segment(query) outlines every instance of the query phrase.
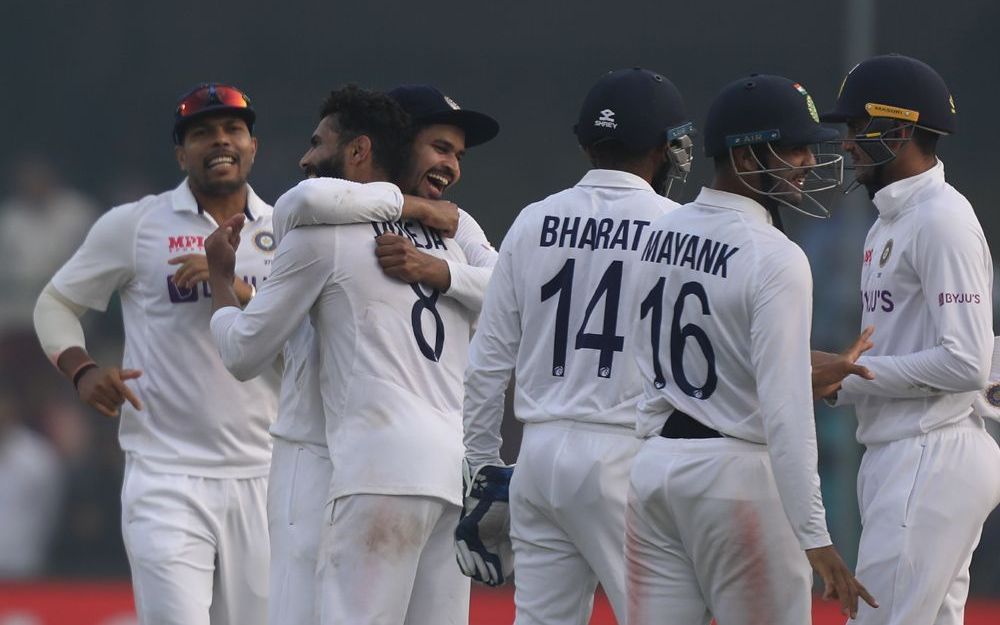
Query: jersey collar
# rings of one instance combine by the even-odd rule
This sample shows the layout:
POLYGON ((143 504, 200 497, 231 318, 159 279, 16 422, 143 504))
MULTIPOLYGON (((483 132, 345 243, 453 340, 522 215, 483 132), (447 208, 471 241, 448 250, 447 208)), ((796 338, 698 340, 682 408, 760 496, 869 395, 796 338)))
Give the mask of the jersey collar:
POLYGON ((752 218, 772 225, 771 215, 764 206, 748 197, 707 187, 703 187, 694 203, 715 207, 739 211, 752 218))
MULTIPOLYGON (((202 214, 203 210, 198 204, 189 186, 189 179, 185 178, 175 189, 172 194, 172 202, 173 210, 179 212, 188 212, 202 214)), ((250 222, 256 220, 262 213, 262 207, 267 205, 259 198, 251 187, 247 185, 248 192, 247 205, 243 210, 250 222)))
POLYGON ((894 182, 876 192, 873 198, 873 202, 878 210, 880 218, 892 220, 907 209, 915 206, 923 191, 944 182, 945 178, 943 162, 938 158, 936 165, 930 169, 917 175, 894 182))
POLYGON ((598 169, 591 169, 584 176, 577 184, 577 186, 610 187, 643 190, 654 192, 650 184, 640 177, 634 174, 627 172, 618 170, 598 169))

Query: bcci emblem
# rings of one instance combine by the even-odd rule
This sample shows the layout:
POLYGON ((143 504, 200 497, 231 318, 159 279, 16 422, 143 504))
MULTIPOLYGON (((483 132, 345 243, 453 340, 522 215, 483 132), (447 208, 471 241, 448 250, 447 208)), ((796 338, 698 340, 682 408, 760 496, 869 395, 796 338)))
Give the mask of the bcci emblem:
POLYGON ((1000 408, 1000 383, 993 383, 985 390, 985 398, 989 405, 1000 408))
POLYGON ((795 82, 794 87, 805 99, 808 111, 811 117, 816 123, 820 122, 817 109, 813 100, 806 90, 799 84, 795 82))
POLYGON ((253 241, 255 246, 260 250, 264 252, 273 252, 276 247, 276 241, 272 232, 268 231, 262 231, 255 235, 253 241))
POLYGON ((881 254, 879 262, 879 267, 884 267, 888 261, 891 255, 893 247, 893 240, 889 239, 886 243, 881 254))

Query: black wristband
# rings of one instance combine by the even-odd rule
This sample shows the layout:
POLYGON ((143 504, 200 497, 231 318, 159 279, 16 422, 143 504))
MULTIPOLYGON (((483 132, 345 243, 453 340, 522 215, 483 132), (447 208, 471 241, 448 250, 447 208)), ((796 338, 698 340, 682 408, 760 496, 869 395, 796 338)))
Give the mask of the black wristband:
POLYGON ((98 368, 100 366, 96 363, 92 362, 84 365, 80 367, 74 375, 72 380, 74 388, 78 390, 78 384, 80 380, 86 372, 94 368, 98 368))

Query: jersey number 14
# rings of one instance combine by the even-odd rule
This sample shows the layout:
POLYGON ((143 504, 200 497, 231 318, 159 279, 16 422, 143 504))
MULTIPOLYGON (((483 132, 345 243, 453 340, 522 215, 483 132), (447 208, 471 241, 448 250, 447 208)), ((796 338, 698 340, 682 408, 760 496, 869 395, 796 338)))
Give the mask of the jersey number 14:
MULTIPOLYGON (((718 380, 716 371, 714 350, 704 329, 691 322, 682 326, 680 322, 686 299, 692 294, 700 302, 702 314, 711 315, 705 290, 700 283, 692 281, 683 285, 674 304, 670 339, 671 373, 678 386, 685 394, 698 399, 706 399, 714 392, 718 380), (683 369, 683 354, 688 338, 694 338, 708 363, 705 383, 697 387, 689 381, 683 369)), ((624 337, 617 334, 617 328, 623 271, 623 261, 615 260, 606 269, 588 303, 582 323, 575 336, 574 349, 591 349, 599 352, 597 376, 603 378, 611 378, 614 354, 624 350, 624 337), (595 307, 603 298, 605 302, 600 334, 586 331, 595 307)), ((558 377, 565 376, 575 259, 569 258, 553 278, 541 286, 541 302, 558 295, 554 333, 552 375, 558 377)), ((650 317, 653 354, 654 383, 658 389, 666 384, 659 356, 664 299, 665 278, 661 277, 644 299, 640 308, 640 319, 650 317)))

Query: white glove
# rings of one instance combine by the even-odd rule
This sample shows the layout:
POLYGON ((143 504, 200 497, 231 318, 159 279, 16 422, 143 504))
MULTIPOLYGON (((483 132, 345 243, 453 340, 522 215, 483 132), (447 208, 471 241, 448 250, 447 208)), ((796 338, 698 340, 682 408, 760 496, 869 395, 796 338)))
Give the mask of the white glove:
POLYGON ((463 460, 463 481, 465 488, 464 507, 455 533, 457 560, 464 575, 491 586, 501 586, 513 570, 513 555, 509 534, 510 522, 508 502, 508 487, 514 466, 482 465, 473 473, 467 462, 463 460))
POLYGON ((975 415, 985 418, 989 418, 1000 421, 1000 338, 995 336, 991 370, 986 388, 978 392, 973 404, 973 410, 975 415))

